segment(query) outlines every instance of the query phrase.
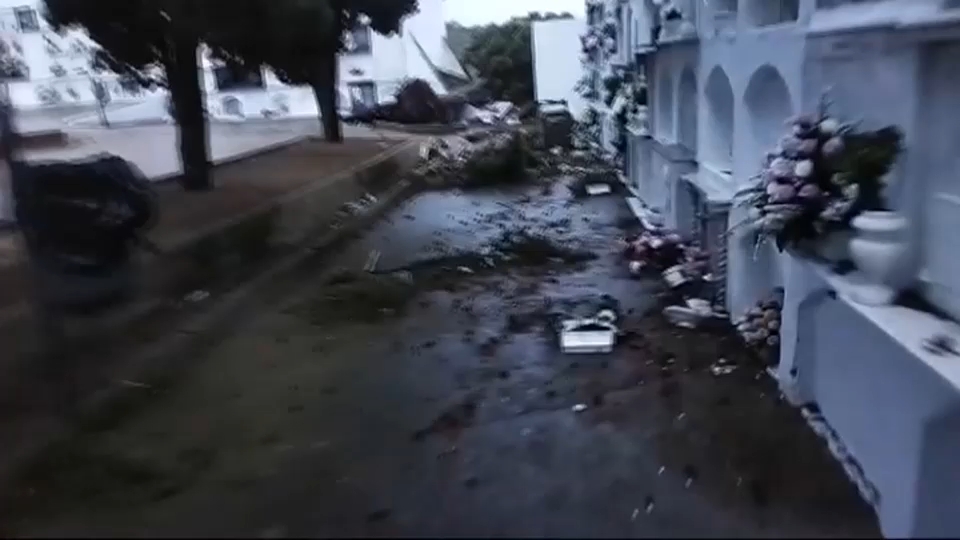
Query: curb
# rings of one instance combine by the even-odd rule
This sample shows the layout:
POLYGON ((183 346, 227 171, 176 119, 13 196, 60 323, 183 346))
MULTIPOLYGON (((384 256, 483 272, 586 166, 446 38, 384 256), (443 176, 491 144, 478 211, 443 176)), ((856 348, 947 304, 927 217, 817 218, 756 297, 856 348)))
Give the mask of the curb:
MULTIPOLYGON (((177 249, 209 235, 216 231, 244 222, 271 209, 302 197, 306 194, 325 187, 331 183, 339 181, 347 177, 355 176, 358 172, 369 169, 388 160, 392 159, 419 141, 407 141, 398 144, 358 164, 337 173, 333 177, 328 183, 321 185, 308 184, 300 188, 281 195, 242 213, 211 224, 191 232, 188 236, 174 240, 164 247, 164 249, 177 249)), ((221 165, 235 163, 282 149, 297 143, 318 138, 310 135, 296 137, 290 141, 279 143, 273 147, 262 147, 258 152, 247 155, 238 155, 233 159, 217 164, 221 165)), ((179 174, 158 182, 167 181, 176 178, 179 174)))
MULTIPOLYGON (((187 368, 193 365, 198 352, 202 352, 203 347, 218 343, 222 333, 251 314, 244 312, 255 306, 257 300, 271 293, 282 295, 285 291, 275 289, 297 276, 297 272, 315 262, 321 264, 324 255, 362 231, 385 214, 419 191, 417 187, 405 179, 383 193, 367 211, 340 227, 323 234, 318 241, 303 244, 294 252, 284 256, 251 278, 214 301, 210 307, 186 318, 170 332, 133 353, 128 363, 117 370, 124 374, 121 379, 133 380, 154 386, 175 380, 187 368)), ((35 437, 16 448, 9 448, 0 467, 0 485, 4 485, 22 465, 51 446, 69 439, 99 415, 130 400, 142 399, 144 389, 114 384, 94 392, 78 404, 76 418, 69 423, 57 418, 34 430, 35 437)))
MULTIPOLYGON (((266 146, 260 147, 225 158, 211 165, 215 166, 229 165, 275 152, 311 139, 312 135, 299 135, 266 146)), ((0 308, 0 327, 23 315, 30 308, 25 301, 0 308)), ((149 178, 150 182, 154 184, 162 184, 178 180, 182 173, 178 172, 149 178)), ((0 232, 7 233, 14 233, 17 229, 17 224, 13 221, 0 223, 0 232)), ((232 219, 224 220, 202 230, 209 231, 215 229, 217 225, 224 226, 230 223, 232 219)), ((279 199, 273 199, 254 209, 261 212, 268 207, 279 199)), ((240 217, 247 217, 255 211, 243 213, 240 217)), ((355 173, 356 167, 347 170, 355 173)), ((401 147, 407 143, 402 143, 395 146, 401 147)), ((25 262, 21 261, 14 264, 22 264, 25 262)))
MULTIPOLYGON (((311 139, 312 135, 297 135, 263 146, 255 148, 223 158, 219 161, 211 162, 211 169, 214 167, 233 164, 246 160, 275 152, 311 139)), ((151 177, 149 182, 159 184, 177 180, 183 175, 182 171, 151 177)))

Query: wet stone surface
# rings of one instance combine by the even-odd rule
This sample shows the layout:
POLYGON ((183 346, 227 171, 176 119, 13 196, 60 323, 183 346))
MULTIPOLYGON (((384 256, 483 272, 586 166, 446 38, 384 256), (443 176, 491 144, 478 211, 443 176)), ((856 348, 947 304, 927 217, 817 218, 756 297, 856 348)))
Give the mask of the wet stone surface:
POLYGON ((199 359, 189 377, 153 395, 112 425, 87 432, 27 470, 2 523, 11 534, 316 536, 321 535, 626 536, 877 536, 875 520, 797 412, 778 400, 776 389, 729 331, 694 332, 672 328, 658 314, 655 284, 629 279, 615 239, 632 231, 625 203, 617 196, 575 198, 559 183, 508 192, 426 192, 407 203, 337 256, 333 272, 304 283, 296 296, 282 299, 199 359), (553 328, 559 315, 587 309, 605 293, 618 302, 624 334, 611 355, 563 355, 553 328), (372 249, 380 252, 375 276, 358 274, 372 249))

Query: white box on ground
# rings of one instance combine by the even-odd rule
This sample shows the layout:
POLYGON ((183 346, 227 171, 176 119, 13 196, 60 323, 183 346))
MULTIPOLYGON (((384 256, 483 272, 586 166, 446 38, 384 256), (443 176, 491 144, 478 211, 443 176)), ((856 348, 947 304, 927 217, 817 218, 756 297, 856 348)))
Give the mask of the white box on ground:
POLYGON ((608 353, 612 351, 615 343, 617 330, 615 325, 593 319, 564 320, 560 338, 563 353, 575 354, 608 353))
POLYGON ((608 194, 612 191, 611 187, 607 184, 591 184, 586 186, 586 191, 588 195, 592 196, 608 194))

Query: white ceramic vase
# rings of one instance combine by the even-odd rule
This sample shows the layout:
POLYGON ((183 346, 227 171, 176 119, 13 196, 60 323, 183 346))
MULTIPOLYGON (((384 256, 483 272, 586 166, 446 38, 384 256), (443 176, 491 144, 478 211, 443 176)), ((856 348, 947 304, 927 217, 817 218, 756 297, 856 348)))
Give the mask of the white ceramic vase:
POLYGON ((897 292, 896 288, 898 275, 901 269, 908 247, 906 236, 908 221, 894 211, 866 211, 854 218, 852 223, 855 233, 849 244, 850 255, 860 272, 862 280, 851 294, 852 299, 865 305, 883 305, 891 303, 897 292))

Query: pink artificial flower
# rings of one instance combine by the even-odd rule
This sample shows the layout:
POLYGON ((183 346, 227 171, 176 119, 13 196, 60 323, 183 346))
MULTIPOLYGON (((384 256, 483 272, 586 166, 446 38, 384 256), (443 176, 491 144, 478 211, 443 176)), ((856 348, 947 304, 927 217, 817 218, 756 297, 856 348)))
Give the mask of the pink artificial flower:
POLYGON ((772 183, 767 186, 767 195, 769 196, 770 202, 785 202, 790 200, 797 195, 794 187, 788 184, 778 183, 772 183))
POLYGON ((812 174, 814 169, 814 163, 810 160, 803 160, 797 162, 795 166, 793 171, 794 175, 800 178, 808 178, 812 174))
POLYGON ((808 183, 803 185, 797 193, 799 197, 804 198, 810 199, 819 197, 821 194, 821 190, 817 185, 808 183))
POLYGON ((793 136, 787 136, 783 137, 780 141, 779 146, 782 151, 789 154, 792 154, 799 151, 801 147, 803 141, 793 136))
POLYGON ((775 181, 777 177, 776 176, 773 171, 769 169, 764 169, 761 174, 761 179, 764 185, 768 184, 775 181))
POLYGON ((790 176, 793 172, 794 164, 791 160, 782 157, 774 160, 770 165, 769 170, 776 176, 781 178, 790 176))
POLYGON ((825 142, 822 149, 823 153, 827 156, 834 156, 838 154, 843 150, 844 146, 844 140, 840 137, 832 137, 825 142))
POLYGON ((814 155, 817 149, 817 139, 805 139, 800 142, 798 146, 798 152, 805 156, 809 156, 814 155))

